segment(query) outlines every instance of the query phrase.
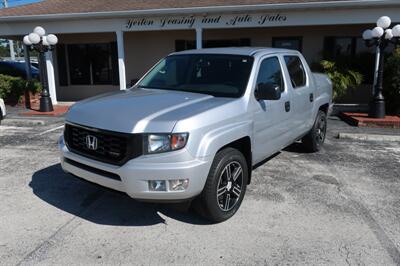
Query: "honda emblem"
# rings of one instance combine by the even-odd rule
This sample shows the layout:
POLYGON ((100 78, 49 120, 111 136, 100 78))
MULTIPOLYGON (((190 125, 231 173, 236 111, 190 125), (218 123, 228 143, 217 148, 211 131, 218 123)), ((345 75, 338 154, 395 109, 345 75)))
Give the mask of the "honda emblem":
POLYGON ((86 138, 86 147, 91 150, 97 150, 98 141, 96 137, 91 135, 87 135, 86 138))

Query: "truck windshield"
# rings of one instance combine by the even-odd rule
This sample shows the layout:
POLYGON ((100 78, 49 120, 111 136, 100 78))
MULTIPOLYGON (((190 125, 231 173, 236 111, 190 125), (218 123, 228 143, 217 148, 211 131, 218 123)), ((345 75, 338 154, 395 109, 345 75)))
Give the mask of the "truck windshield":
POLYGON ((138 85, 139 88, 145 88, 184 91, 196 93, 209 94, 218 97, 232 97, 237 98, 243 95, 247 85, 252 67, 254 57, 238 55, 212 54, 185 54, 183 55, 172 55, 165 58, 158 63, 142 80, 138 85))

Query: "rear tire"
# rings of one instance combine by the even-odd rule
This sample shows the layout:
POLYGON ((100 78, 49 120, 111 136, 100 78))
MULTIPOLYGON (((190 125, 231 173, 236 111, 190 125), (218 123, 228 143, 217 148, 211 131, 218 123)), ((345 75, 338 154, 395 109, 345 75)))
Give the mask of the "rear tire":
POLYGON ((302 138, 302 142, 305 149, 309 151, 314 152, 320 151, 325 140, 327 127, 327 118, 326 113, 320 110, 319 110, 313 126, 309 133, 305 136, 302 138))
POLYGON ((205 186, 202 192, 196 200, 195 207, 198 213, 207 219, 213 222, 221 222, 226 220, 233 216, 239 208, 245 194, 248 178, 248 168, 246 160, 242 153, 235 149, 230 147, 224 149, 217 153, 212 164, 205 186))

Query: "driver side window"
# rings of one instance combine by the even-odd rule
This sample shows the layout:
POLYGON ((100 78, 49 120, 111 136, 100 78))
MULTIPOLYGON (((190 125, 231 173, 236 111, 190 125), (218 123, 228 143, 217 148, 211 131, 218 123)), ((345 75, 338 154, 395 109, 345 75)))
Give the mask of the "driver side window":
POLYGON ((282 70, 279 61, 280 60, 276 57, 272 57, 265 59, 262 61, 260 66, 256 84, 258 86, 263 83, 266 84, 270 83, 271 84, 278 86, 280 86, 279 87, 282 93, 285 89, 285 88, 283 80, 282 70))

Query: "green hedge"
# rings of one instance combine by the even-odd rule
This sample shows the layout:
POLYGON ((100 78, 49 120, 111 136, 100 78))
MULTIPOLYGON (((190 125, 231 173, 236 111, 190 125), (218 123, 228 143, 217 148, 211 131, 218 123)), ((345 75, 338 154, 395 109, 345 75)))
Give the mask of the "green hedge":
POLYGON ((6 75, 0 74, 0 97, 9 101, 18 101, 24 94, 26 90, 31 92, 36 93, 41 91, 41 83, 35 80, 31 81, 24 80, 23 78, 10 76, 6 75))
POLYGON ((323 72, 327 74, 331 80, 333 85, 333 100, 336 101, 345 95, 349 89, 353 89, 357 87, 362 84, 363 80, 363 75, 358 72, 332 61, 322 60, 321 62, 316 64, 314 63, 311 67, 314 71, 323 72))

